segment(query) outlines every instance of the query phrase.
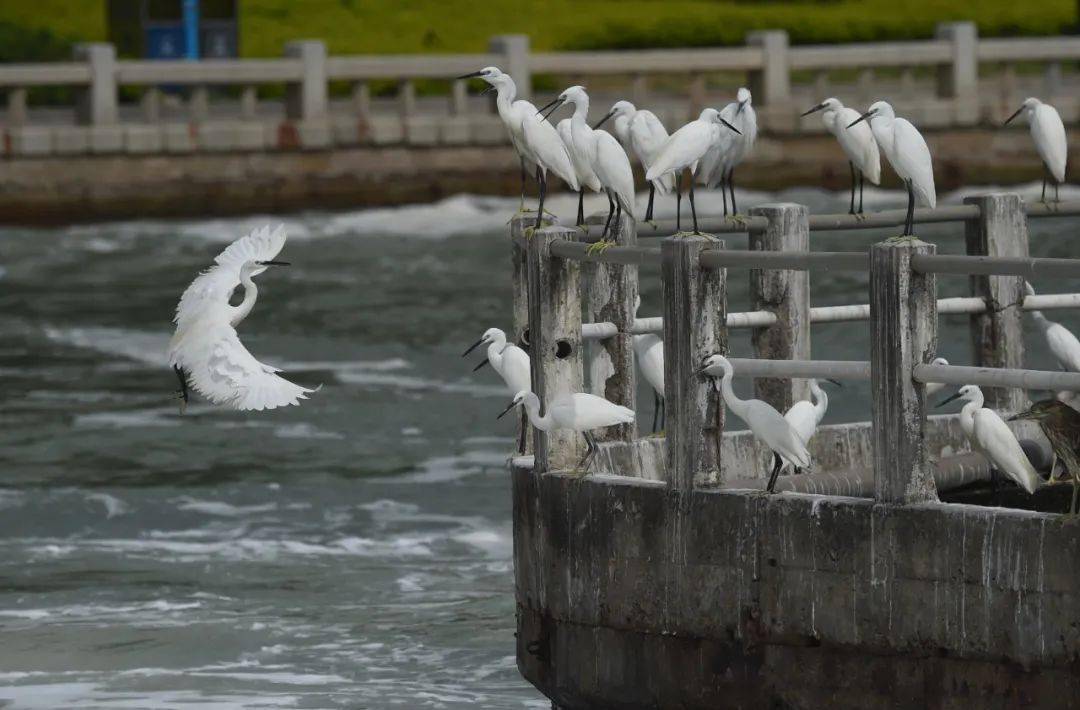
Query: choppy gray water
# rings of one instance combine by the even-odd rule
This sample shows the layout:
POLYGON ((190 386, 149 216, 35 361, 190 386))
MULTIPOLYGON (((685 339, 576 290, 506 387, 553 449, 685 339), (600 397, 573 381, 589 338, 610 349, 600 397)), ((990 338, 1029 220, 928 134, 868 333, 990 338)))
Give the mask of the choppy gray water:
MULTIPOLYGON (((50 230, 0 228, 0 706, 35 708, 349 707, 546 708, 549 704, 516 672, 509 485, 504 467, 514 423, 493 419, 508 398, 490 368, 473 376, 459 353, 490 325, 508 326, 510 284, 503 228, 517 200, 457 197, 437 205, 351 213, 193 222, 129 222, 50 230), (241 330, 249 349, 302 384, 325 386, 300 408, 246 415, 195 404, 181 417, 171 396, 177 383, 163 361, 172 311, 182 290, 228 241, 265 222, 286 222, 291 236, 282 256, 294 266, 261 275, 260 302, 241 330)), ((866 328, 841 324, 814 328, 814 355, 832 358, 866 358, 866 328)), ((1077 220, 1053 219, 1032 223, 1033 254, 1076 257, 1077 220)), ((813 280, 815 305, 866 301, 866 276, 841 274, 813 280)), ((745 195, 741 205, 777 199, 805 202, 815 211, 844 211, 845 196, 798 189, 779 195, 745 195)), ((830 422, 869 418, 867 390, 855 385, 833 394, 830 422)), ((940 350, 958 364, 968 359, 966 319, 946 320, 940 350)), ((863 249, 885 232, 814 234, 813 249, 863 249)), ((962 226, 921 227, 919 234, 948 253, 962 250, 962 226)), ((643 270, 644 316, 660 312, 658 273, 643 270)), ((745 275, 731 272, 731 310, 746 307, 745 275)), ((1029 366, 1052 365, 1036 333, 1030 332, 1029 366)), ((868 206, 899 206, 899 194, 868 194, 868 206)), ((942 295, 964 294, 965 279, 941 279, 942 295)), ((1049 292, 1080 289, 1080 279, 1036 285, 1049 292)), ((733 337, 733 352, 748 354, 748 338, 733 337)), ((1053 317, 1075 328, 1080 318, 1061 311, 1053 317)), ((553 207, 569 215, 573 202, 560 197, 553 207)), ((715 201, 702 195, 703 212, 715 201)))

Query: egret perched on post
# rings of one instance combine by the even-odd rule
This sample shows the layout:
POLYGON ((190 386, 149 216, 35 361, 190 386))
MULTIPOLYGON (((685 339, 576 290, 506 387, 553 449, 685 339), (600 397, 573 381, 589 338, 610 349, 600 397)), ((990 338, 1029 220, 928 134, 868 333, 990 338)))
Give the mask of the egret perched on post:
POLYGON ((731 383, 734 373, 731 363, 722 355, 715 354, 706 358, 699 372, 715 378, 720 373, 722 397, 730 410, 746 423, 755 437, 774 453, 774 463, 766 489, 772 494, 780 470, 785 462, 798 469, 811 466, 810 454, 795 428, 775 409, 763 401, 755 399, 745 400, 736 397, 731 383))
MULTIPOLYGON (((1080 491, 1080 413, 1065 404, 1054 399, 1037 401, 1027 410, 1009 417, 1009 421, 1022 420, 1033 420, 1038 422, 1041 430, 1050 442, 1056 460, 1061 460, 1066 472, 1073 477, 1073 494, 1069 512, 1073 515, 1077 514, 1078 495, 1080 491)), ((1055 466, 1051 465, 1051 478, 1055 466)))
POLYGON ((609 214, 600 240, 606 238, 613 217, 619 218, 624 210, 632 219, 636 220, 634 212, 634 185, 633 174, 628 157, 616 138, 605 131, 592 129, 587 122, 589 103, 588 95, 583 86, 572 86, 563 91, 556 99, 541 109, 549 115, 565 103, 574 104, 574 112, 571 118, 571 135, 575 152, 591 166, 609 200, 609 214))
POLYGON ((546 414, 540 417, 540 398, 533 392, 524 390, 517 393, 511 402, 498 417, 499 419, 516 406, 524 406, 532 425, 542 431, 568 430, 583 434, 587 444, 586 454, 578 464, 578 468, 587 473, 590 464, 598 449, 595 439, 591 432, 605 427, 631 423, 636 419, 633 410, 613 403, 601 397, 586 393, 564 393, 557 396, 548 405, 546 414))
MULTIPOLYGON (((489 363, 501 377, 512 395, 523 390, 531 390, 531 371, 529 354, 513 343, 508 343, 504 331, 498 328, 490 328, 483 333, 482 337, 466 350, 461 357, 466 357, 480 345, 487 345, 486 357, 473 369, 474 373, 489 363)), ((518 453, 525 453, 525 423, 523 418, 520 427, 518 445, 518 453)))
POLYGON ((1065 178, 1067 151, 1066 134, 1062 120, 1056 108, 1033 97, 1025 100, 1020 108, 1005 121, 1005 126, 1022 114, 1028 122, 1032 138, 1038 154, 1043 162, 1045 171, 1042 183, 1042 202, 1046 202, 1047 175, 1053 180, 1055 196, 1053 201, 1058 202, 1058 188, 1065 178))
POLYGON ((539 201, 536 228, 540 228, 543 217, 543 207, 547 189, 547 171, 551 170, 576 192, 579 188, 577 178, 565 147, 554 128, 538 116, 534 104, 524 100, 515 100, 516 87, 512 78, 495 67, 488 67, 456 78, 460 79, 481 78, 497 91, 496 105, 501 119, 507 128, 513 145, 519 156, 521 164, 522 192, 522 206, 524 202, 526 171, 526 163, 536 166, 536 179, 539 184, 539 201))
MULTIPOLYGON (((608 114, 593 126, 597 129, 613 117, 616 136, 637 159, 646 172, 650 168, 669 136, 667 130, 653 112, 644 109, 640 110, 628 101, 617 101, 608 114)), ((667 194, 674 188, 674 178, 670 175, 665 175, 650 182, 649 198, 644 222, 652 222, 655 196, 658 191, 662 197, 667 194)))
MULTIPOLYGON (((1074 334, 1063 326, 1046 318, 1040 310, 1029 311, 1042 331, 1049 348, 1063 371, 1080 372, 1080 342, 1074 334)), ((1025 282, 1025 291, 1028 296, 1034 296, 1035 292, 1030 283, 1025 282)))
MULTIPOLYGON (((925 389, 925 396, 929 397, 943 389, 946 386, 942 383, 927 383, 924 385, 925 389)), ((930 364, 935 365, 949 365, 949 361, 943 357, 935 357, 930 364)))
POLYGON ((714 151, 707 160, 709 169, 704 176, 707 185, 711 186, 719 184, 724 198, 725 217, 727 213, 727 194, 725 184, 730 193, 732 214, 737 214, 733 179, 734 169, 748 156, 756 141, 757 131, 756 113, 752 105, 752 96, 750 90, 744 87, 738 90, 735 102, 730 103, 720 111, 721 117, 736 128, 736 136, 718 134, 714 147, 714 151))
POLYGON ((958 392, 937 405, 941 407, 960 398, 965 402, 960 414, 960 423, 974 450, 984 455, 995 468, 1004 473, 1028 493, 1033 494, 1042 482, 1011 430, 994 410, 984 407, 984 397, 979 386, 967 385, 960 388, 958 392))
POLYGON ((908 195, 908 205, 904 231, 904 236, 913 235, 914 208, 917 200, 921 206, 932 208, 936 206, 936 195, 931 157, 926 141, 912 123, 903 118, 897 118, 891 105, 884 101, 878 101, 870 106, 868 111, 845 127, 849 129, 863 121, 869 121, 875 139, 896 173, 904 182, 908 195))
POLYGON ((579 196, 577 214, 576 225, 580 227, 585 225, 583 202, 586 187, 594 192, 601 192, 603 188, 591 165, 585 156, 575 150, 571 125, 572 119, 566 118, 557 122, 556 129, 570 156, 580 188, 578 192, 579 196))
MULTIPOLYGON (((817 379, 810 379, 809 384, 812 400, 801 400, 793 404, 784 415, 785 420, 792 426, 804 445, 808 444, 826 413, 829 403, 827 394, 819 385, 817 379)), ((827 381, 837 386, 841 386, 839 382, 828 378, 827 381)))
POLYGON ((182 294, 175 315, 176 330, 168 349, 169 361, 180 382, 181 412, 189 399, 189 386, 212 402, 240 410, 262 410, 297 404, 314 390, 301 387, 279 376, 280 370, 259 362, 241 343, 235 328, 253 309, 259 291, 252 279, 272 266, 285 266, 289 263, 274 259, 285 245, 286 233, 282 225, 272 232, 268 227, 256 229, 231 244, 216 257, 214 266, 200 274, 182 294), (231 294, 241 283, 244 287, 244 298, 238 306, 230 305, 231 294))
MULTIPOLYGON (((638 366, 654 393, 654 414, 652 431, 656 433, 658 420, 662 429, 664 427, 666 411, 664 411, 665 392, 664 373, 664 351, 662 338, 653 333, 632 335, 632 345, 638 366)), ((641 303, 641 297, 636 296, 634 313, 635 319, 641 303)))
POLYGON ((694 198, 693 180, 698 170, 700 162, 718 138, 718 134, 724 125, 729 130, 740 133, 736 127, 720 116, 719 112, 713 108, 705 108, 697 119, 686 124, 674 132, 663 145, 646 174, 646 180, 652 182, 661 178, 670 173, 675 173, 675 189, 677 197, 677 230, 681 230, 681 174, 683 170, 689 168, 691 175, 689 194, 695 235, 699 233, 694 198))
POLYGON ((825 128, 836 138, 848 160, 851 173, 851 189, 850 214, 863 214, 863 187, 866 179, 876 186, 880 183, 881 170, 878 146, 870 127, 864 124, 849 125, 858 120, 860 115, 856 110, 845 107, 839 100, 830 97, 803 113, 804 117, 820 111, 825 128), (858 184, 859 206, 857 212, 855 208, 856 183, 858 184))

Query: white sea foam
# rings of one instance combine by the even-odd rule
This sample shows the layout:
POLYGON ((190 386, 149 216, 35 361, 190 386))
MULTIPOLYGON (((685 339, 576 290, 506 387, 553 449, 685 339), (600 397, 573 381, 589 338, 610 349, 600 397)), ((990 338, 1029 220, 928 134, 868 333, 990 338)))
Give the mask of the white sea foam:
POLYGON ((227 517, 235 517, 275 511, 279 508, 276 503, 242 506, 237 506, 221 501, 205 500, 184 496, 176 500, 177 508, 181 510, 201 513, 207 515, 227 517))
POLYGON ((149 332, 129 329, 99 326, 67 327, 44 326, 43 330, 47 338, 55 342, 75 347, 121 357, 127 360, 158 368, 167 366, 166 352, 170 334, 163 332, 149 332))
POLYGON ((420 470, 399 476, 368 479, 375 482, 416 483, 433 483, 455 481, 470 476, 487 473, 499 469, 505 469, 507 454, 490 451, 473 451, 461 456, 450 456, 434 457, 422 462, 417 466, 420 470))
POLYGON ((279 426, 274 428, 274 436, 278 438, 287 439, 312 439, 317 440, 321 439, 340 440, 345 438, 344 434, 320 429, 309 423, 302 422, 279 426))
POLYGON ((103 493, 91 493, 86 495, 86 500, 99 503, 105 508, 106 518, 111 518, 129 512, 130 508, 124 501, 115 496, 103 493))

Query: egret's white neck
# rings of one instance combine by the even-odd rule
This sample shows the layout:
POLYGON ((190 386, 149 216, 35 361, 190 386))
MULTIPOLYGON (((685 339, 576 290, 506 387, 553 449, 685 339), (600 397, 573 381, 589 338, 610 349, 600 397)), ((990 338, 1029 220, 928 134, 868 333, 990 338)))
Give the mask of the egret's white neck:
POLYGON ((967 400, 961 410, 960 415, 961 426, 970 439, 973 446, 976 442, 972 438, 974 430, 974 414, 982 407, 983 399, 981 396, 975 400, 967 400))
POLYGON ((507 78, 494 85, 497 93, 496 103, 498 112, 503 116, 507 115, 516 96, 516 86, 511 78, 507 78))
POLYGON ((583 125, 587 127, 587 118, 589 107, 589 100, 587 96, 582 96, 573 100, 575 108, 572 118, 572 126, 583 125))
POLYGON ((1045 330, 1054 324, 1039 310, 1035 310, 1029 312, 1038 325, 1044 330, 1045 330))
POLYGON ((724 369, 724 373, 721 380, 721 388, 723 397, 728 407, 737 415, 743 418, 747 410, 747 402, 739 398, 735 393, 732 386, 732 382, 734 371, 729 367, 724 369))
POLYGON ((828 406, 828 397, 826 393, 814 379, 810 384, 811 394, 814 400, 814 409, 816 422, 820 423, 826 413, 828 406))
POLYGON ((244 287, 245 291, 244 297, 241 303, 237 306, 233 308, 230 324, 235 327, 246 318, 253 308, 257 298, 258 290, 249 273, 241 271, 241 283, 244 287))
POLYGON ((523 403, 526 409, 531 424, 537 429, 547 432, 551 431, 554 427, 554 421, 551 415, 550 411, 542 417, 540 415, 540 401, 538 397, 535 393, 530 392, 526 396, 523 403))

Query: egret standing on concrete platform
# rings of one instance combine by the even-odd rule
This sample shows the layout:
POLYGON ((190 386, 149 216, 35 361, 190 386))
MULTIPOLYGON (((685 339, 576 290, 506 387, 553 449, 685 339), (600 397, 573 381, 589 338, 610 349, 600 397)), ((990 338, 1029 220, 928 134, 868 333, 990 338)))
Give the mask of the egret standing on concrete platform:
POLYGON ((1065 179, 1065 174, 1067 155, 1067 146, 1065 129, 1060 115, 1054 107, 1032 97, 1026 99, 1020 108, 1005 121, 1005 126, 1023 113, 1029 125, 1032 138, 1038 154, 1043 162, 1045 171, 1042 183, 1042 203, 1046 202, 1047 175, 1053 180, 1055 197, 1054 201, 1059 202, 1058 191, 1059 186, 1065 179))
POLYGON ((804 117, 822 110, 822 120, 827 130, 834 135, 848 159, 851 172, 851 197, 849 214, 863 214, 863 189, 866 178, 874 185, 880 184, 881 167, 878 146, 870 127, 864 124, 848 125, 857 121, 861 115, 853 109, 848 108, 835 98, 828 98, 803 113, 804 117), (856 183, 858 182, 859 204, 857 212, 855 206, 856 183))
POLYGON ((524 203, 526 164, 535 165, 536 178, 540 188, 536 229, 541 226, 547 187, 547 171, 551 170, 576 192, 580 188, 569 155, 555 128, 539 117, 535 106, 526 100, 515 100, 516 88, 512 78, 495 67, 487 67, 478 71, 458 77, 458 79, 481 78, 497 91, 496 105, 501 119, 506 127, 521 163, 522 194, 522 207, 524 203))
POLYGON ((609 200, 609 213, 600 240, 606 239, 613 217, 618 219, 624 211, 635 221, 634 204, 635 196, 633 174, 628 157, 617 139, 605 131, 592 129, 587 122, 589 103, 588 95, 583 86, 572 86, 561 93, 559 97, 541 109, 549 115, 565 103, 573 103, 574 112, 571 118, 571 134, 575 153, 586 161, 594 172, 609 200))
MULTIPOLYGON (((479 346, 487 344, 486 358, 473 369, 474 373, 489 363, 501 377, 512 395, 520 391, 531 389, 531 369, 529 355, 521 348, 514 344, 508 342, 504 331, 498 328, 489 328, 481 338, 463 353, 462 358, 466 356, 479 346)), ((526 429, 524 419, 520 427, 518 445, 519 454, 525 453, 525 441, 526 429)))
MULTIPOLYGON (((1029 312, 1042 331, 1048 346, 1062 371, 1080 372, 1080 342, 1074 334, 1062 325, 1046 318, 1041 311, 1035 310, 1029 312)), ((1035 292, 1030 283, 1025 282, 1025 291, 1027 296, 1034 296, 1035 292)))
POLYGON ((788 463, 797 469, 811 466, 810 454, 795 428, 775 409, 763 401, 755 399, 744 400, 737 397, 731 383, 734 373, 731 363, 722 355, 716 354, 706 358, 699 372, 712 377, 721 376, 720 384, 723 398, 729 409, 747 424, 754 436, 773 452, 774 463, 766 489, 770 493, 774 492, 776 481, 783 463, 788 463))
POLYGON ((287 266, 287 262, 274 260, 286 242, 284 226, 272 231, 267 227, 255 230, 231 244, 215 258, 215 265, 198 276, 184 292, 177 307, 175 316, 176 330, 168 349, 169 361, 180 381, 181 411, 189 399, 189 385, 212 402, 240 410, 262 410, 297 404, 315 390, 303 388, 277 375, 280 370, 259 362, 242 344, 235 329, 253 309, 259 291, 252 279, 272 266, 287 266), (230 297, 237 286, 242 284, 245 288, 243 301, 237 307, 230 304, 230 297))
MULTIPOLYGON (((793 404, 783 416, 789 422, 796 432, 804 445, 808 444, 827 411, 829 402, 827 394, 819 385, 817 379, 809 379, 810 392, 813 400, 801 400, 793 404)), ((839 382, 829 379, 828 382, 840 386, 839 382)))
POLYGON ((681 127, 670 136, 657 154, 653 163, 646 173, 646 178, 650 183, 671 173, 675 174, 675 189, 677 197, 677 230, 681 230, 681 174, 683 170, 689 168, 691 176, 689 195, 695 235, 699 232, 694 201, 694 178, 697 173, 701 159, 706 155, 716 141, 719 131, 727 129, 739 134, 737 127, 720 116, 719 112, 713 108, 706 108, 700 113, 699 118, 681 127))
POLYGON ((883 100, 870 105, 869 110, 847 126, 848 130, 863 121, 869 121, 875 139, 896 173, 904 182, 908 195, 908 206, 903 235, 908 236, 913 235, 914 210, 917 199, 920 206, 936 208, 936 195, 931 157, 926 141, 912 123, 902 118, 897 118, 891 105, 883 100))
MULTIPOLYGON (((613 117, 616 136, 638 160, 644 170, 648 171, 669 136, 666 129, 653 112, 646 110, 638 110, 630 101, 617 101, 607 115, 593 126, 597 129, 613 117)), ((654 200, 657 192, 664 196, 674 188, 674 178, 670 175, 665 175, 651 182, 648 203, 644 221, 651 222, 653 218, 654 200)))

